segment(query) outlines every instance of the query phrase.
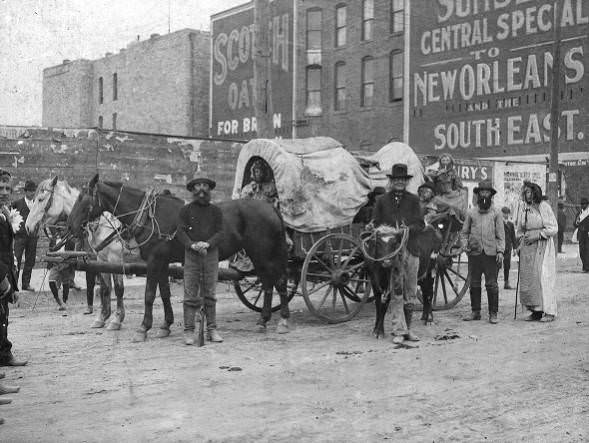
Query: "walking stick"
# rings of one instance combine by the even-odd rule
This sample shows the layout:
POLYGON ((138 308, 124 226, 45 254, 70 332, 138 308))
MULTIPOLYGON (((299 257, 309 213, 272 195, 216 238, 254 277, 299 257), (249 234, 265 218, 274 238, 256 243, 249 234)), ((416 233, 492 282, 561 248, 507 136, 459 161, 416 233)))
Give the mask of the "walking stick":
POLYGON ((517 316, 518 293, 519 292, 520 274, 521 256, 518 250, 518 270, 516 286, 515 298, 514 313, 514 320, 516 320, 517 316))
POLYGON ((203 305, 200 310, 200 321, 198 335, 198 346, 201 347, 205 345, 204 329, 205 317, 204 305, 203 305))
MULTIPOLYGON (((516 286, 515 300, 514 311, 514 320, 518 319, 517 318, 517 306, 520 278, 521 256, 521 242, 518 249, 518 272, 516 286)), ((529 208, 525 208, 525 215, 523 229, 524 236, 519 240, 522 242, 524 238, 526 231, 527 225, 527 221, 529 208)))

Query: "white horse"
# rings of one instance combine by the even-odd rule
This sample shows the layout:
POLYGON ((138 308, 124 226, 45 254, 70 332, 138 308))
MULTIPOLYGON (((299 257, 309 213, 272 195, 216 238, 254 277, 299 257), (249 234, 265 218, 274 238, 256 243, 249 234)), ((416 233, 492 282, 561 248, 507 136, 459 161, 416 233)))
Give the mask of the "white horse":
MULTIPOLYGON (((69 215, 78 197, 80 191, 72 187, 65 181, 58 181, 57 177, 42 181, 39 185, 25 225, 28 233, 35 232, 41 224, 49 225, 54 224, 62 214, 69 215)), ((112 274, 86 272, 87 292, 87 298, 89 309, 92 305, 96 275, 100 276, 100 289, 101 309, 91 327, 96 328, 103 328, 106 321, 111 315, 111 307, 110 296, 113 285, 117 299, 117 308, 114 316, 106 329, 113 330, 119 330, 125 315, 123 300, 124 290, 123 276, 119 274, 112 274)), ((93 250, 114 231, 121 227, 119 220, 111 214, 104 212, 97 223, 89 224, 88 229, 88 241, 91 249, 93 250)), ((119 239, 115 239, 103 249, 97 253, 97 260, 105 262, 122 263, 124 246, 119 239)))

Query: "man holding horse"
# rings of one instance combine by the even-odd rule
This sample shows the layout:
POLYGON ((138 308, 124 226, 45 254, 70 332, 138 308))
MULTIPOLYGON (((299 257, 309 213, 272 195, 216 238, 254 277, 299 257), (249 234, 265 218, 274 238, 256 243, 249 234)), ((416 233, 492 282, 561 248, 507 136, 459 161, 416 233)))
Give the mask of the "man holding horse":
POLYGON ((390 190, 377 200, 374 215, 374 226, 388 225, 394 227, 406 226, 409 230, 407 245, 407 252, 404 258, 404 273, 402 285, 402 291, 393 290, 391 294, 391 304, 393 335, 393 343, 402 344, 405 340, 418 341, 418 337, 410 331, 413 307, 416 302, 417 277, 419 265, 419 253, 417 241, 417 237, 422 231, 425 225, 418 197, 406 191, 407 184, 412 175, 408 175, 408 165, 399 163, 392 166, 391 174, 388 174, 390 190))
POLYGON ((18 227, 16 224, 22 222, 21 216, 15 217, 15 212, 9 210, 12 191, 12 176, 8 171, 0 170, 0 366, 24 366, 28 361, 20 361, 16 360, 11 351, 12 345, 8 338, 7 330, 9 313, 9 308, 8 303, 16 303, 18 298, 15 292, 17 288, 16 266, 14 260, 14 234, 18 227))
POLYGON ((185 248, 184 277, 184 339, 186 345, 194 345, 195 316, 200 309, 204 309, 204 316, 207 322, 207 337, 210 342, 223 342, 222 338, 216 329, 216 287, 218 276, 219 253, 218 248, 222 236, 223 220, 221 209, 211 203, 211 191, 216 185, 215 181, 204 177, 197 177, 190 181, 186 186, 193 196, 193 201, 180 209, 177 236, 185 248))

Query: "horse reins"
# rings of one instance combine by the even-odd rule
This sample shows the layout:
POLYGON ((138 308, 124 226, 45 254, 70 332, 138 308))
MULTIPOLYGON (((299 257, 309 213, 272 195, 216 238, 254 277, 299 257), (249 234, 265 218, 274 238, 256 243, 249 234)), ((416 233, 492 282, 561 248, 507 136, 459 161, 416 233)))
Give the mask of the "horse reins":
POLYGON ((400 253, 403 248, 405 247, 408 239, 409 228, 402 228, 403 234, 399 247, 390 253, 382 257, 378 258, 372 256, 367 250, 366 245, 372 238, 376 238, 378 235, 378 231, 374 230, 375 231, 370 232, 370 235, 364 237, 363 232, 360 237, 361 241, 360 243, 362 252, 364 257, 374 262, 383 262, 391 259, 400 253))

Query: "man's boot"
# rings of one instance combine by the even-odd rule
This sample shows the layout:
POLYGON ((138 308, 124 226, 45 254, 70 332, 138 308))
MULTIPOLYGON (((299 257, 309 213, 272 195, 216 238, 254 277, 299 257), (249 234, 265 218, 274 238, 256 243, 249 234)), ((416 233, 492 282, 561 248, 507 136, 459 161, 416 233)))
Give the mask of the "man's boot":
POLYGON ((478 309, 472 308, 472 313, 468 316, 463 318, 463 321, 475 321, 481 319, 480 310, 480 302, 481 298, 482 288, 471 287, 470 290, 471 306, 478 306, 478 309))
POLYGON ((205 312, 207 324, 207 332, 206 337, 208 341, 222 343, 223 339, 217 331, 216 316, 216 302, 210 303, 205 304, 205 312))
POLYGON ((196 341, 194 332, 195 328, 195 317, 197 310, 195 307, 184 304, 183 308, 184 320, 184 341, 186 345, 194 345, 196 341))
POLYGON ((408 306, 404 306, 404 311, 407 328, 408 332, 404 335, 405 339, 409 341, 418 341, 420 340, 418 336, 416 335, 411 331, 412 313, 413 312, 412 307, 408 306))

